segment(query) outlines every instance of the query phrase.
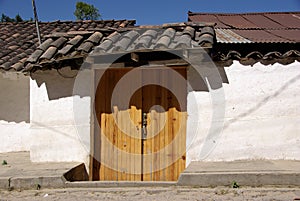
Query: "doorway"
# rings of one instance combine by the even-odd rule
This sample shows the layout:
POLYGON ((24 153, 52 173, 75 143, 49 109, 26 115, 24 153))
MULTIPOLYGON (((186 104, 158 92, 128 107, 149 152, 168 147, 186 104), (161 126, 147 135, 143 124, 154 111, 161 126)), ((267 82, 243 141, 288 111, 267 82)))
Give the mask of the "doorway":
POLYGON ((110 68, 101 73, 100 69, 95 71, 95 76, 101 76, 96 92, 95 99, 96 122, 99 126, 99 130, 94 135, 94 152, 99 155, 98 163, 92 163, 92 169, 93 180, 114 181, 176 181, 180 173, 185 169, 186 133, 186 124, 187 112, 186 108, 187 90, 187 85, 186 81, 187 73, 187 67, 176 67, 170 68, 162 66, 154 67, 124 68, 110 68))

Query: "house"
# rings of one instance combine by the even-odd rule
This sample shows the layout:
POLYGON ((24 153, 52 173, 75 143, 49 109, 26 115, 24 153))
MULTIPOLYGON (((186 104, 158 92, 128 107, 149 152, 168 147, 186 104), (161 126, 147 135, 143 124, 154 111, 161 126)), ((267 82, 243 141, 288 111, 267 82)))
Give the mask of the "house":
POLYGON ((133 20, 107 21, 51 22, 40 24, 43 42, 38 47, 33 23, 1 23, 0 45, 1 93, 1 152, 16 151, 30 151, 31 161, 81 161, 86 163, 92 180, 113 180, 142 181, 177 180, 180 173, 193 161, 220 161, 262 159, 287 159, 300 160, 299 94, 300 26, 300 13, 268 13, 224 14, 196 13, 188 12, 188 22, 168 24, 157 26, 135 26, 133 20))
POLYGON ((216 41, 213 59, 217 66, 225 67, 228 84, 223 85, 226 103, 224 127, 219 143, 214 151, 207 159, 212 160, 262 159, 298 159, 299 147, 299 100, 299 32, 299 12, 230 14, 222 13, 198 13, 188 12, 188 20, 194 22, 200 21, 215 22, 216 41))

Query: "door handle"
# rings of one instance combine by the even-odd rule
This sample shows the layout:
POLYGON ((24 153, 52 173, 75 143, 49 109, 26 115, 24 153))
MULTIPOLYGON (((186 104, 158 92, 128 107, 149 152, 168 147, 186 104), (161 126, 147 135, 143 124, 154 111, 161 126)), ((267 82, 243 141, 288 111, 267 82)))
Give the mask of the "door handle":
POLYGON ((147 137, 147 113, 143 113, 142 122, 142 139, 146 139, 147 137))

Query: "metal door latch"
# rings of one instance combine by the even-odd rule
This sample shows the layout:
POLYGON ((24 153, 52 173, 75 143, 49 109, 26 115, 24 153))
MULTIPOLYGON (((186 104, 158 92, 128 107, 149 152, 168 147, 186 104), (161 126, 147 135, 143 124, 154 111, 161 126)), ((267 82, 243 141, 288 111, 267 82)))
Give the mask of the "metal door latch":
POLYGON ((147 137, 147 113, 143 113, 143 116, 142 123, 143 121, 142 126, 142 139, 146 139, 147 137))

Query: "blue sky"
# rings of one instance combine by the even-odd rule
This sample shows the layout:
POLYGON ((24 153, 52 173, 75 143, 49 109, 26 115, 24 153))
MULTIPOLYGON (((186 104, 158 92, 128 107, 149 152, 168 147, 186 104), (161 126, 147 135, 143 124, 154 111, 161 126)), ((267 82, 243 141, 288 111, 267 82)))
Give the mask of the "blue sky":
MULTIPOLYGON (((81 0, 87 3, 92 4, 99 9, 103 19, 136 19, 138 25, 145 24, 159 24, 171 22, 178 22, 187 21, 187 11, 200 12, 259 12, 282 11, 300 11, 300 0, 147 0, 109 0, 105 1, 97 0, 81 0)), ((75 9, 75 5, 78 0, 35 0, 37 7, 39 19, 41 21, 70 20, 75 20, 73 13, 75 9)), ((33 17, 31 0, 0 0, 0 12, 12 17, 19 13, 24 20, 33 17)))

